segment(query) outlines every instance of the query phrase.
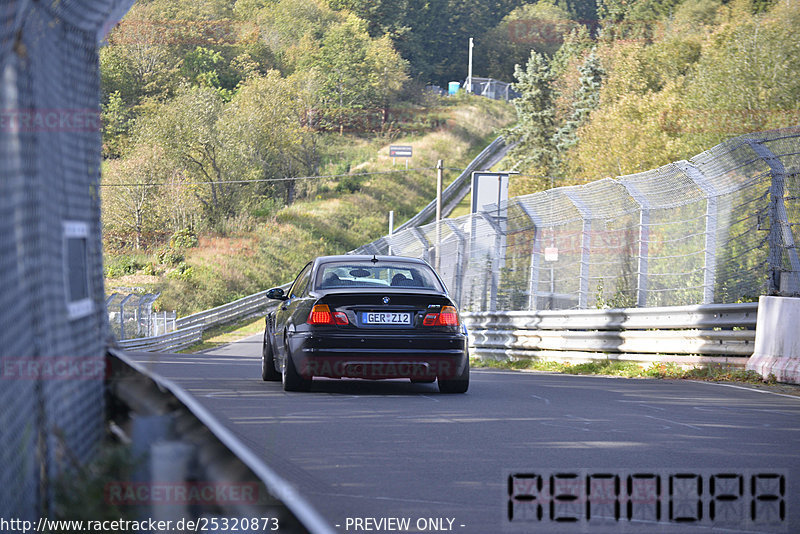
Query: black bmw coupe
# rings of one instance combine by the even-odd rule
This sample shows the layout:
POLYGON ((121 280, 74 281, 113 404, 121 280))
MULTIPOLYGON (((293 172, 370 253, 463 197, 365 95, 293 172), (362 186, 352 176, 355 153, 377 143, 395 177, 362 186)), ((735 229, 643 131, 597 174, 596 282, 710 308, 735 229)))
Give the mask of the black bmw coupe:
POLYGON ((348 255, 318 257, 303 268, 288 291, 276 287, 267 292, 269 298, 281 301, 277 309, 267 315, 262 352, 262 380, 282 380, 285 391, 309 391, 314 377, 375 379, 404 378, 416 382, 437 382, 441 393, 465 393, 469 385, 469 364, 466 329, 461 323, 456 305, 450 298, 443 283, 432 267, 421 259, 393 256, 363 256, 348 255))

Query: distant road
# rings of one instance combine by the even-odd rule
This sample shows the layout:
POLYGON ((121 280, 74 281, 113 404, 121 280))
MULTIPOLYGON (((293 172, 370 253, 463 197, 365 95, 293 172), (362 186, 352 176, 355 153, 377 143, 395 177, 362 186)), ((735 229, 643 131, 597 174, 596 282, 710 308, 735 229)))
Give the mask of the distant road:
MULTIPOLYGON (((617 379, 483 370, 474 370, 469 392, 464 395, 439 395, 436 386, 396 381, 375 382, 315 380, 312 393, 284 393, 280 384, 260 381, 260 336, 254 336, 203 355, 136 355, 137 359, 190 391, 248 446, 298 489, 339 532, 447 531, 473 534, 520 532, 710 532, 711 477, 718 472, 731 476, 714 480, 717 497, 723 482, 742 480, 743 495, 752 493, 749 483, 758 472, 785 474, 785 520, 769 526, 740 520, 725 526, 725 532, 800 532, 800 399, 745 388, 686 381, 617 379), (555 523, 545 505, 543 519, 519 523, 507 521, 509 474, 592 474, 598 470, 621 477, 623 494, 627 475, 637 475, 633 483, 646 485, 654 480, 637 477, 651 472, 661 476, 662 498, 675 505, 671 513, 691 518, 692 506, 703 508, 704 526, 652 524, 646 514, 656 513, 653 497, 641 496, 632 506, 635 521, 624 520, 626 508, 623 502, 621 522, 590 523, 581 515, 577 523, 555 523), (693 475, 687 483, 702 483, 700 498, 688 501, 668 494, 670 475, 693 475), (410 520, 408 531, 401 523, 387 522, 390 517, 410 520)), ((742 497, 744 514, 754 502, 762 518, 779 503, 742 497)), ((768 492, 770 480, 758 477, 756 492, 768 492)), ((551 511, 568 518, 570 508, 559 505, 551 511)), ((714 526, 720 527, 720 506, 733 504, 719 500, 714 526)), ((663 519, 671 512, 668 506, 658 512, 663 519)), ((585 496, 578 506, 585 511, 585 496)), ((687 478, 673 479, 686 485, 687 478)))

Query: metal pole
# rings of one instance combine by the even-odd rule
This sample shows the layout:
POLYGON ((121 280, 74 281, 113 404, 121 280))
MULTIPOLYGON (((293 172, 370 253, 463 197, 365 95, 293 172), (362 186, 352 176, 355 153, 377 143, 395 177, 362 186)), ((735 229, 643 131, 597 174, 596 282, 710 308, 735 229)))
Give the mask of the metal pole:
POLYGON ((472 93, 472 65, 473 43, 473 39, 471 36, 469 39, 469 51, 468 70, 468 74, 466 91, 469 93, 472 93))
POLYGON ((769 277, 769 290, 771 295, 777 295, 781 293, 781 277, 783 270, 783 251, 786 250, 791 271, 786 273, 794 279, 794 287, 800 287, 800 261, 789 221, 784 199, 786 178, 788 173, 780 159, 758 140, 749 140, 748 143, 756 154, 764 160, 770 168, 771 180, 769 191, 770 200, 769 205, 770 228, 769 233, 769 265, 771 273, 769 277))
POLYGON ((443 160, 439 159, 437 163, 437 186, 436 209, 436 221, 441 220, 442 206, 443 173, 443 160))
POLYGON ((441 249, 441 225, 443 178, 443 160, 439 159, 437 163, 437 185, 436 208, 436 229, 437 233, 436 254, 436 270, 439 271, 441 267, 440 253, 441 249))
POLYGON ((124 323, 124 307, 128 300, 134 296, 132 293, 124 298, 120 303, 120 320, 119 318, 120 326, 120 340, 125 340, 124 323))
POLYGON ((649 253, 650 231, 650 215, 651 207, 648 198, 638 189, 634 183, 624 181, 620 181, 626 190, 631 197, 638 205, 640 218, 639 224, 638 239, 637 278, 636 286, 637 302, 637 307, 646 307, 649 276, 649 253))
POLYGON ((523 202, 517 200, 517 205, 529 219, 534 226, 529 275, 529 289, 528 310, 537 310, 537 295, 539 279, 540 260, 542 244, 542 230, 543 224, 541 219, 538 214, 529 209, 523 202))
POLYGON ((579 309, 586 309, 588 305, 590 260, 591 250, 592 214, 587 204, 572 190, 565 190, 564 194, 575 206, 582 218, 581 251, 579 289, 579 309))
POLYGON ((388 255, 392 255, 392 238, 394 230, 394 210, 389 211, 389 232, 388 236, 389 238, 388 255))
POLYGON ((718 194, 713 183, 707 179, 699 168, 688 162, 679 162, 679 167, 695 184, 703 193, 706 200, 706 212, 704 258, 704 283, 703 304, 710 304, 714 302, 716 282, 716 262, 718 211, 718 194))
POLYGON ((463 279, 466 269, 463 262, 468 259, 468 254, 466 249, 467 243, 466 237, 464 233, 457 225, 454 221, 449 219, 444 221, 451 229, 455 235, 458 241, 458 247, 455 274, 454 293, 459 309, 462 307, 463 279))

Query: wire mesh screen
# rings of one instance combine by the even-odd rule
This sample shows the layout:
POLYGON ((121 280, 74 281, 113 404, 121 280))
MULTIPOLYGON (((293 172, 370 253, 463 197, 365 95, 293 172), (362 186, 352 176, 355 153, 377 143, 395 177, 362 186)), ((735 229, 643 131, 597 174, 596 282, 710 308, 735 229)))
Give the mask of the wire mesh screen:
POLYGON ((105 303, 108 315, 110 330, 116 339, 121 340, 160 335, 176 330, 176 311, 166 312, 157 312, 153 310, 153 305, 160 294, 140 294, 136 293, 128 294, 114 293, 106 299, 105 303))
POLYGON ((108 333, 104 306, 98 185, 100 160, 98 31, 118 2, 113 0, 75 0, 68 2, 27 2, 8 0, 0 8, 0 228, 0 358, 0 517, 30 520, 47 513, 52 503, 53 483, 69 458, 88 460, 102 436, 104 359, 108 333))
POLYGON ((797 245, 800 235, 800 126, 734 138, 690 159, 642 173, 513 198, 478 213, 397 232, 353 252, 418 256, 434 264, 464 311, 668 306, 752 301, 762 294, 800 296, 800 263, 797 245))

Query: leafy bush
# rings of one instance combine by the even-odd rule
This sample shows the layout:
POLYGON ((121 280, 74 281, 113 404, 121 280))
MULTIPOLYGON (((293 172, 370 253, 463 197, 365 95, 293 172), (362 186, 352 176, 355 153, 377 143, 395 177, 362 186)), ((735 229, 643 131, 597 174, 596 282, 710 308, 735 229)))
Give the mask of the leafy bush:
POLYGON ((250 209, 250 216, 257 218, 266 219, 272 217, 277 210, 281 207, 277 199, 270 197, 263 197, 256 205, 250 209))
POLYGON ((171 278, 188 282, 192 280, 194 272, 193 268, 184 261, 180 261, 177 265, 175 269, 169 272, 167 276, 171 278))
POLYGON ((139 255, 129 255, 125 254, 111 257, 107 257, 104 266, 105 276, 109 278, 115 278, 135 273, 144 267, 147 263, 143 256, 139 255))
POLYGON ((180 251, 175 249, 171 247, 164 247, 158 250, 156 255, 159 263, 166 265, 177 265, 184 261, 185 257, 180 251))
POLYGON ((336 186, 336 191, 340 193, 354 193, 361 190, 363 178, 359 176, 346 175, 340 178, 336 186))
POLYGON ((199 242, 196 233, 190 228, 184 228, 174 233, 171 237, 169 243, 170 248, 175 249, 181 249, 192 248, 198 245, 199 242))

